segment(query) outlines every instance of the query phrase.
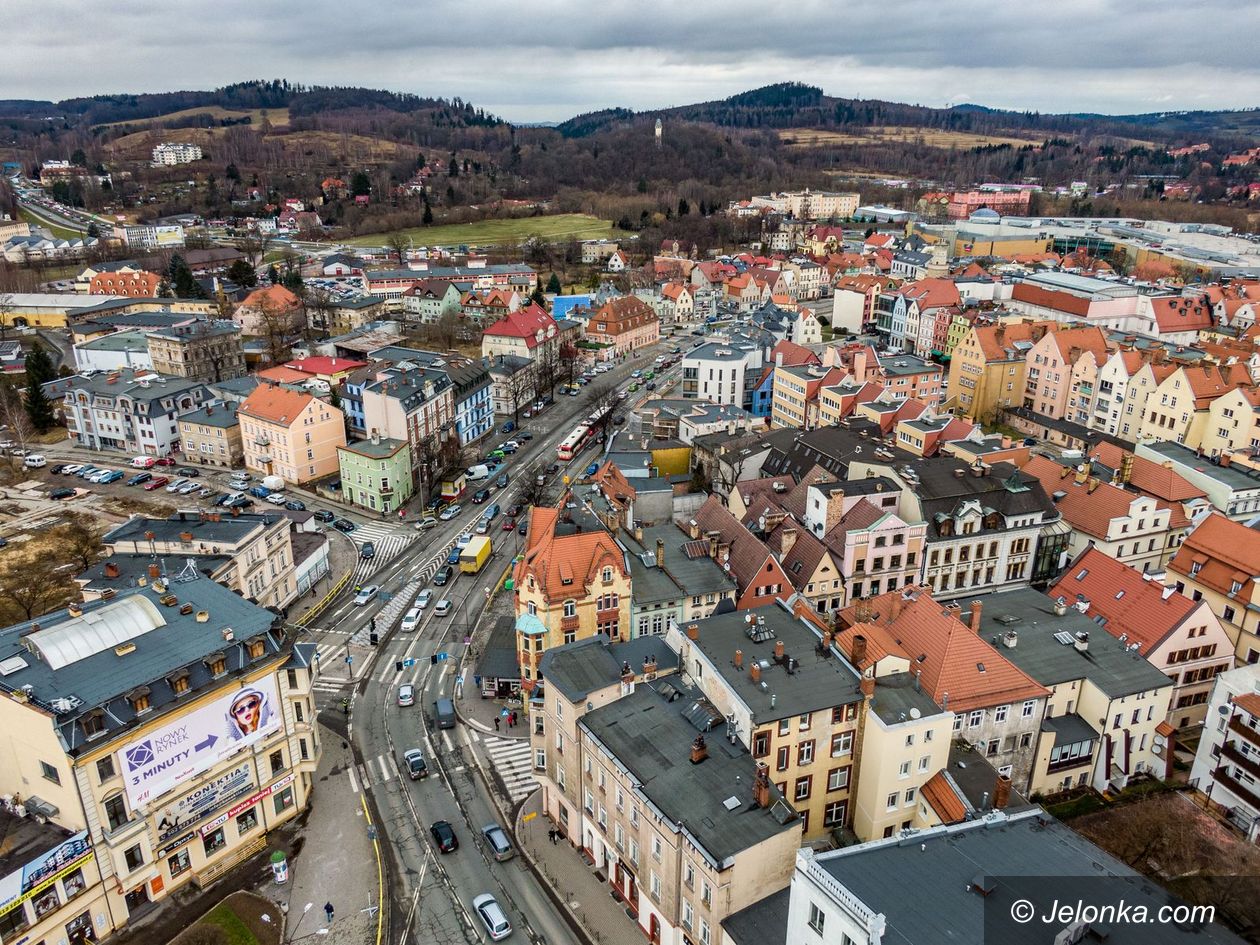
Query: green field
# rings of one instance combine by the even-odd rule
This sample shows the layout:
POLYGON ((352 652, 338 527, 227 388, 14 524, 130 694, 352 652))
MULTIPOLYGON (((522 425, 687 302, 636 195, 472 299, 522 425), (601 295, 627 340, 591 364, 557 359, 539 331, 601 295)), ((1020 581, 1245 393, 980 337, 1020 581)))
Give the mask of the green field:
MULTIPOLYGON (((402 231, 418 246, 490 245, 523 240, 533 236, 549 241, 606 238, 622 235, 622 231, 614 229, 612 223, 587 214, 556 214, 544 216, 487 220, 464 224, 452 224, 413 228, 402 231)), ((347 241, 350 245, 380 247, 389 234, 381 233, 357 237, 347 241)))
POLYGON ((82 238, 84 234, 78 231, 65 228, 45 221, 22 206, 19 210, 19 216, 33 226, 40 226, 50 231, 56 237, 63 239, 69 239, 82 238))

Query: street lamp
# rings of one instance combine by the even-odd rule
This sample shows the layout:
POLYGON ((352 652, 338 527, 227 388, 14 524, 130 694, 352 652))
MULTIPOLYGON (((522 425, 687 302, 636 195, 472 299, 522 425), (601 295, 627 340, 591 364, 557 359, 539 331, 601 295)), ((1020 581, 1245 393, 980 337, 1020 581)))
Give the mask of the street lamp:
POLYGON ((301 916, 299 916, 297 921, 290 932, 287 941, 291 943, 294 939, 298 928, 308 912, 313 908, 313 902, 307 902, 304 907, 301 916))

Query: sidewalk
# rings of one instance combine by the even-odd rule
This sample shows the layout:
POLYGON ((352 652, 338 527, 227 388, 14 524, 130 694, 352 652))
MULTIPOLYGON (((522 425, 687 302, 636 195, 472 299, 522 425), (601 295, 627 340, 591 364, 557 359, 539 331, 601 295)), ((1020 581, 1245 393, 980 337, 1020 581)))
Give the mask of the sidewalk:
POLYGON ((562 838, 553 845, 547 837, 553 824, 542 811, 542 791, 538 790, 526 800, 519 811, 515 827, 516 838, 523 852, 536 868, 542 880, 562 903, 571 916, 586 933, 588 940, 603 945, 643 945, 645 935, 627 912, 624 904, 612 896, 611 887, 596 878, 594 870, 568 841, 562 838))
POLYGON ((511 592, 501 591, 481 616, 473 633, 473 644, 460 666, 466 683, 457 690, 456 710, 465 723, 483 733, 494 734, 502 738, 529 739, 529 732, 525 713, 519 700, 506 700, 482 697, 476 678, 487 643, 498 620, 506 616, 511 621, 514 610, 513 596, 511 592), (513 709, 518 712, 517 726, 510 728, 503 713, 513 709), (499 722, 497 731, 495 725, 496 717, 499 722))
POLYGON ((288 905, 286 939, 294 943, 317 939, 327 945, 367 945, 376 941, 377 914, 362 911, 370 905, 379 907, 376 861, 360 794, 353 790, 345 769, 353 766, 353 757, 341 734, 321 725, 322 758, 315 778, 317 784, 299 851, 291 857, 289 882, 282 887, 270 882, 257 891, 288 905), (330 901, 335 909, 335 918, 330 927, 325 921, 324 905, 330 901), (305 904, 313 904, 304 915, 305 904))

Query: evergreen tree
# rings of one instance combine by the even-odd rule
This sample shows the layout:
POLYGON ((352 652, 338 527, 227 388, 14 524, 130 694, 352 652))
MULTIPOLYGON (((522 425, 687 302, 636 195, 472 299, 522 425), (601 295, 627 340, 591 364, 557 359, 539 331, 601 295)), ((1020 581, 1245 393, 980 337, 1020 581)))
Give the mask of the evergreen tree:
MULTIPOLYGON (((52 404, 41 388, 41 382, 28 368, 25 407, 32 425, 38 433, 45 433, 54 426, 56 422, 55 412, 52 404)), ((47 361, 47 354, 43 356, 47 361)))
POLYGON ((281 278, 278 269, 274 263, 269 267, 268 276, 269 282, 273 285, 281 284, 281 278))
POLYGON ((452 157, 449 162, 448 167, 448 177, 455 178, 459 177, 459 165, 456 159, 452 157))
POLYGON ((256 286, 257 282, 257 274, 248 261, 241 259, 232 263, 226 274, 230 280, 238 285, 249 288, 256 286))
POLYGON ((426 195, 422 219, 422 224, 427 226, 432 224, 434 219, 432 210, 426 195))
POLYGON ((175 296, 179 298, 204 298, 204 293, 194 277, 183 256, 177 253, 172 256, 167 273, 167 280, 175 296))
POLYGON ((241 177, 238 167, 233 163, 229 163, 225 169, 225 176, 228 180, 239 183, 241 181, 241 177))
POLYGON ((680 198, 677 211, 678 216, 684 216, 690 214, 690 206, 688 201, 684 198, 680 198))
POLYGON ((366 173, 362 171, 356 171, 351 178, 351 184, 350 188, 352 196, 366 196, 371 194, 371 184, 370 179, 366 173))
POLYGON ((547 287, 547 292, 554 295, 559 295, 562 291, 562 286, 557 274, 553 272, 550 277, 547 287))
POLYGON ((28 380, 33 378, 37 384, 42 384, 55 379, 57 374, 49 354, 37 340, 26 358, 26 371, 28 380))
POLYGON ((530 297, 533 302, 544 308, 546 307, 546 298, 542 287, 541 275, 536 278, 536 285, 530 297))

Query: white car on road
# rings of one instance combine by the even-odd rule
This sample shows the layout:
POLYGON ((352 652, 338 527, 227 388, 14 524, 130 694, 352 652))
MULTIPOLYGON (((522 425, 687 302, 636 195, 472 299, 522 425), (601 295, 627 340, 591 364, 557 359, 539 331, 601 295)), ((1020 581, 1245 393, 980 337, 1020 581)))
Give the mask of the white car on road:
POLYGON ((422 611, 418 608, 413 608, 408 611, 402 619, 400 625, 400 632, 412 632, 416 630, 422 618, 422 611))

